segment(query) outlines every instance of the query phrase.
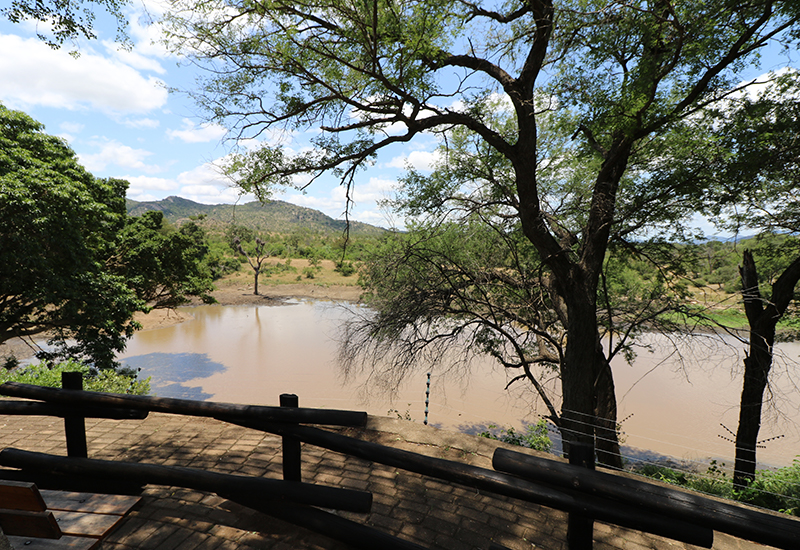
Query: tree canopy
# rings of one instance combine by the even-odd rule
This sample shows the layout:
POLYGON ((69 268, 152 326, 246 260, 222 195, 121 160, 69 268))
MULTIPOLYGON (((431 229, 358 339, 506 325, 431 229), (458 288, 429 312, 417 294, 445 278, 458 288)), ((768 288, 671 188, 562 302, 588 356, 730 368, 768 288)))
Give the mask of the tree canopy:
POLYGON ((44 29, 37 33, 39 38, 53 48, 59 48, 67 41, 83 37, 89 39, 96 38, 94 27, 97 8, 102 8, 117 20, 117 40, 124 44, 127 40, 127 19, 122 9, 129 4, 128 0, 12 0, 11 5, 0 9, 0 13, 13 23, 31 20, 44 29))
POLYGON ((210 70, 194 96, 210 117, 236 130, 240 137, 260 137, 270 129, 319 130, 310 147, 290 156, 281 146, 264 143, 233 165, 243 190, 267 194, 270 186, 291 184, 298 174, 310 181, 324 172, 335 172, 349 188, 382 150, 427 134, 439 135, 448 148, 450 138, 463 140, 471 169, 442 177, 416 178, 414 194, 444 214, 452 208, 454 195, 477 189, 468 200, 485 209, 496 204, 495 216, 515 221, 545 270, 549 302, 563 302, 565 342, 560 368, 562 433, 570 440, 590 440, 617 421, 612 374, 600 340, 598 292, 610 243, 636 233, 669 228, 702 189, 660 177, 676 147, 688 151, 699 142, 693 117, 742 88, 742 71, 757 61, 759 50, 775 42, 795 40, 799 13, 796 2, 769 0, 722 2, 654 0, 632 4, 610 0, 514 0, 502 4, 447 0, 419 0, 346 2, 327 0, 202 1, 176 0, 167 21, 171 44, 210 70), (508 117, 496 117, 498 97, 508 105, 508 117))
POLYGON ((45 133, 43 126, 25 114, 0 105, 0 218, 3 222, 0 232, 0 343, 15 337, 28 338, 46 333, 56 348, 55 354, 87 358, 103 368, 114 365, 115 354, 124 349, 126 338, 134 332, 133 313, 153 307, 172 307, 185 301, 187 295, 202 295, 210 289, 210 279, 201 271, 199 262, 204 250, 201 236, 183 231, 162 235, 162 219, 157 214, 128 219, 125 206, 126 181, 95 178, 79 164, 74 153, 62 139, 45 133))

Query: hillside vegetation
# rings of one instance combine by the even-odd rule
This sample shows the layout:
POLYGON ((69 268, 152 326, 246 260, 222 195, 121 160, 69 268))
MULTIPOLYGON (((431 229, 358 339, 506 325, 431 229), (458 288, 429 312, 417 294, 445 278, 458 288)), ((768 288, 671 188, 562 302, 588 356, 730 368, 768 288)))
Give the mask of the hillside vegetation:
MULTIPOLYGON (((238 205, 226 204, 211 205, 201 204, 184 198, 172 196, 159 201, 147 202, 125 201, 130 216, 138 216, 150 210, 160 210, 171 223, 178 225, 187 220, 204 217, 203 222, 198 224, 209 230, 222 229, 231 224, 247 227, 261 232, 285 234, 300 230, 313 233, 342 234, 348 225, 345 220, 336 220, 319 211, 275 200, 264 203, 256 201, 238 205)), ((384 229, 356 221, 350 221, 349 231, 351 236, 380 236, 388 231, 384 229)))

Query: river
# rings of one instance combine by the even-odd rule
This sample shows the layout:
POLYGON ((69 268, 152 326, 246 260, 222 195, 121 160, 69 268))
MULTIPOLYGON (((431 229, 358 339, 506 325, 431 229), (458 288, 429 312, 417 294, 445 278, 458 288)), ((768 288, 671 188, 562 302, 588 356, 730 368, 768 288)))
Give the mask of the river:
MULTIPOLYGON (((438 427, 476 433, 494 425, 519 429, 525 422, 535 422, 545 410, 526 386, 506 392, 507 374, 489 361, 473 363, 468 373, 450 374, 425 367, 407 377, 396 395, 391 396, 366 388, 364 373, 344 380, 336 363, 338 326, 351 313, 334 303, 322 301, 298 301, 279 306, 200 306, 188 309, 195 319, 173 326, 136 333, 119 359, 151 378, 155 395, 225 402, 276 405, 281 393, 297 393, 301 406, 364 410, 371 414, 397 416, 421 422, 425 419, 427 371, 431 371, 428 422, 438 427)), ((654 350, 641 350, 631 366, 619 357, 613 363, 626 454, 641 457, 653 452, 690 460, 706 461, 712 458, 732 462, 733 446, 726 428, 736 431, 741 380, 741 345, 730 339, 698 335, 679 343, 683 363, 663 336, 647 336, 646 341, 654 350)), ((768 442, 758 453, 760 463, 777 466, 789 465, 800 450, 800 394, 798 390, 800 343, 780 344, 773 379, 773 391, 761 430, 762 439, 784 436, 768 442)))

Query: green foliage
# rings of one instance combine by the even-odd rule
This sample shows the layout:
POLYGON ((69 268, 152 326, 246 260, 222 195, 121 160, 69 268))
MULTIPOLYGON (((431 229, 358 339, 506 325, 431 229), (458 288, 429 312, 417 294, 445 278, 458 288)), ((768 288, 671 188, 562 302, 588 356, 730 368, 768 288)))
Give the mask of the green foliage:
POLYGON ((667 483, 684 486, 688 485, 688 473, 663 466, 652 464, 644 464, 644 465, 636 469, 636 473, 648 477, 667 483))
POLYGON ((346 277, 352 276, 357 270, 353 263, 349 261, 341 261, 336 263, 334 270, 342 275, 346 277))
POLYGON ((44 133, 43 126, 21 112, 8 110, 0 104, 0 218, 3 222, 0 238, 0 343, 14 337, 30 337, 47 332, 55 351, 40 354, 41 358, 73 357, 86 359, 103 368, 115 366, 115 354, 124 349, 125 343, 136 327, 130 320, 136 311, 147 311, 149 301, 156 307, 170 307, 180 304, 190 295, 206 296, 210 287, 210 276, 203 271, 202 260, 207 250, 204 232, 192 222, 177 230, 166 224, 158 211, 130 219, 126 214, 124 198, 128 183, 122 180, 95 178, 78 163, 75 154, 62 139, 44 133))
MULTIPOLYGON (((549 437, 546 420, 542 419, 535 424, 527 424, 523 433, 516 432, 513 427, 506 429, 500 429, 499 434, 495 435, 492 431, 483 431, 478 436, 486 438, 497 440, 513 445, 525 447, 544 452, 550 452, 552 446, 552 442, 549 437)), ((490 425, 489 430, 496 430, 497 426, 490 425)))
POLYGON ((169 43, 208 70, 194 96, 211 120, 231 126, 243 138, 253 138, 271 129, 317 131, 310 147, 295 152, 271 143, 233 159, 230 172, 244 191, 267 197, 271 189, 333 173, 350 192, 358 172, 371 166, 379 152, 430 134, 442 136, 441 161, 432 174, 411 173, 401 182, 412 231, 408 238, 391 238, 379 246, 385 261, 367 261, 362 276, 378 316, 353 329, 348 342, 374 356, 383 356, 394 339, 395 379, 408 371, 415 359, 448 342, 468 351, 479 349, 514 371, 515 380, 538 381, 530 367, 561 370, 563 407, 586 415, 615 410, 610 368, 597 343, 605 329, 658 320, 659 310, 654 299, 662 289, 680 295, 686 290, 663 276, 633 272, 608 260, 609 247, 691 240, 691 211, 713 186, 686 158, 700 161, 716 123, 725 123, 727 102, 744 69, 754 65, 763 46, 797 39, 798 11, 763 0, 736 2, 625 3, 602 0, 512 1, 474 4, 457 0, 402 0, 347 3, 333 0, 238 2, 179 1, 165 21, 169 43), (601 288, 604 274, 610 290, 601 288))
POLYGON ((775 470, 757 470, 755 480, 743 490, 735 490, 732 478, 727 475, 724 463, 720 464, 713 460, 705 472, 701 474, 682 471, 655 465, 646 465, 635 469, 636 473, 668 483, 688 488, 700 492, 739 501, 800 517, 800 459, 794 459, 793 465, 775 470))
POLYGON ((185 223, 177 230, 167 223, 160 211, 149 211, 140 216, 128 218, 125 226, 117 235, 117 253, 110 263, 114 271, 124 277, 130 288, 134 289, 138 297, 155 308, 173 308, 188 302, 188 296, 199 296, 207 303, 212 303, 213 299, 209 293, 212 289, 211 276, 203 262, 208 251, 208 246, 205 232, 193 222, 185 223))
POLYGON ((83 384, 84 390, 102 392, 138 395, 150 395, 150 378, 139 381, 136 374, 122 370, 106 369, 100 370, 79 362, 71 360, 55 364, 47 362, 43 362, 33 365, 18 368, 11 371, 0 370, 0 383, 15 382, 40 386, 57 388, 61 387, 62 372, 81 372, 84 376, 83 384))
POLYGON ((127 19, 124 9, 129 5, 127 0, 13 0, 10 6, 0 9, 0 13, 14 24, 30 20, 40 28, 50 30, 46 35, 44 30, 37 33, 39 38, 53 48, 60 48, 65 41, 73 41, 81 37, 92 39, 96 38, 93 27, 95 18, 94 8, 101 7, 117 20, 117 40, 128 46, 127 27, 127 19))
POLYGON ((126 182, 96 179, 79 165, 73 151, 59 138, 45 134, 42 126, 23 113, 9 110, 0 105, 0 217, 3 221, 3 229, 0 233, 0 342, 15 336, 28 336, 51 330, 61 352, 80 357, 91 357, 98 365, 107 366, 113 364, 115 352, 124 349, 125 338, 134 330, 129 321, 134 311, 144 308, 143 302, 127 284, 124 277, 106 269, 106 262, 115 252, 115 235, 125 227, 126 219, 124 198, 126 182))

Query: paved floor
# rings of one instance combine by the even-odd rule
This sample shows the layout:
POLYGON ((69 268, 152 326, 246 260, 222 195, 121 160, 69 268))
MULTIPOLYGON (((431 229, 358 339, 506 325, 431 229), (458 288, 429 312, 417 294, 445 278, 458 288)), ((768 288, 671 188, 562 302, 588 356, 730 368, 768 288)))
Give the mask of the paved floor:
MULTIPOLYGON (((302 450, 302 481, 373 492, 371 514, 338 513, 343 516, 431 549, 452 550, 489 549, 493 542, 513 550, 534 549, 565 550, 566 514, 555 510, 446 483, 399 469, 375 464, 304 444, 302 450)), ((326 536, 264 515, 210 493, 172 487, 146 486, 142 502, 101 546, 106 549, 156 549, 160 550, 219 549, 305 549, 344 550, 349 547, 326 536)), ((281 438, 212 420, 153 413, 145 420, 86 420, 90 458, 186 466, 215 471, 281 479, 281 438)), ((371 417, 367 429, 348 434, 422 454, 491 468, 491 455, 500 442, 448 432, 397 419, 371 417)), ((60 455, 66 455, 63 420, 48 417, 0 416, 0 448, 11 447, 60 455)), ((595 531, 595 550, 665 550, 690 549, 694 547, 596 522, 595 531)), ((743 550, 763 547, 718 534, 715 538, 714 550, 743 550)))

